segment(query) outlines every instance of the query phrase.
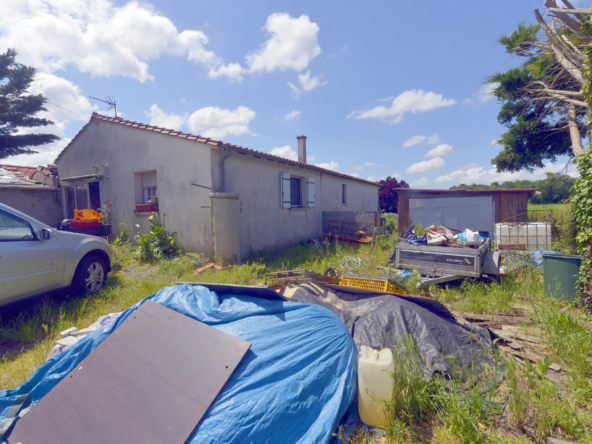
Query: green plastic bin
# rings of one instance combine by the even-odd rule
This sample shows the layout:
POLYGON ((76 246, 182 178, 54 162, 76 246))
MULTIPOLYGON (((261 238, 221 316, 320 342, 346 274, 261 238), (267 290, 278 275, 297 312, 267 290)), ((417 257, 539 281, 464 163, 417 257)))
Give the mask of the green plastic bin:
POLYGON ((545 254, 543 257, 543 269, 544 277, 545 295, 570 302, 573 302, 575 296, 577 291, 576 286, 576 281, 578 277, 579 270, 583 257, 578 255, 555 255, 545 254))

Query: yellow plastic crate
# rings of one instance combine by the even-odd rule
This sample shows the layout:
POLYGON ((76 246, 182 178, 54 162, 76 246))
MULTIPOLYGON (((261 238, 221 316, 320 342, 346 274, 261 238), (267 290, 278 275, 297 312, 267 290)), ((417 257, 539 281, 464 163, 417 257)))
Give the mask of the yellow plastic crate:
POLYGON ((340 281, 340 286, 343 286, 357 288, 375 291, 404 294, 409 294, 405 288, 386 278, 369 277, 352 275, 343 275, 340 281))

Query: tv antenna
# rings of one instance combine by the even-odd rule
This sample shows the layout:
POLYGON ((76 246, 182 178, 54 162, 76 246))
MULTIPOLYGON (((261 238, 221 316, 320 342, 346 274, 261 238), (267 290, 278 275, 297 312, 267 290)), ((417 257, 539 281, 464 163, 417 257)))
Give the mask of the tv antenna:
POLYGON ((92 96, 89 96, 89 98, 99 101, 103 102, 109 105, 109 109, 108 107, 107 111, 114 109, 115 115, 116 118, 117 116, 116 103, 114 98, 112 96, 108 96, 107 99, 107 100, 100 99, 92 96))

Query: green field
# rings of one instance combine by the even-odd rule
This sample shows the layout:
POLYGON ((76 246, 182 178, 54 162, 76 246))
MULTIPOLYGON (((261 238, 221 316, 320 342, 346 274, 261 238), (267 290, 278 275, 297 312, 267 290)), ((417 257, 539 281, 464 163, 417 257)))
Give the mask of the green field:
POLYGON ((565 204, 534 204, 528 203, 528 210, 549 210, 551 211, 564 209, 567 205, 565 204))

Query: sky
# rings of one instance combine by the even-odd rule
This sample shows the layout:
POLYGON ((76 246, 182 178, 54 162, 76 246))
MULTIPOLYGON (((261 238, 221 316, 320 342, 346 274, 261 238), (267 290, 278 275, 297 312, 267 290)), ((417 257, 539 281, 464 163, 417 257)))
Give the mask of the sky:
POLYGON ((418 188, 447 188, 460 183, 489 183, 496 181, 545 178, 545 172, 575 171, 564 157, 533 172, 497 173, 490 162, 502 149, 494 142, 507 130, 496 121, 500 106, 483 80, 496 72, 506 70, 521 62, 507 55, 496 39, 513 31, 520 22, 534 23, 533 9, 544 11, 543 0, 480 2, 457 0, 453 4, 436 0, 416 2, 392 1, 232 1, 168 1, 138 2, 97 0, 24 0, 0 2, 0 53, 11 47, 19 53, 17 61, 37 68, 37 74, 30 91, 48 98, 46 116, 55 122, 43 130, 61 136, 61 140, 38 148, 39 154, 14 156, 1 163, 21 165, 50 164, 88 120, 93 111, 113 116, 107 105, 89 97, 116 98, 118 117, 189 132, 293 159, 297 158, 297 135, 307 135, 308 163, 375 181, 394 176, 418 188))

